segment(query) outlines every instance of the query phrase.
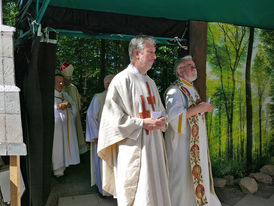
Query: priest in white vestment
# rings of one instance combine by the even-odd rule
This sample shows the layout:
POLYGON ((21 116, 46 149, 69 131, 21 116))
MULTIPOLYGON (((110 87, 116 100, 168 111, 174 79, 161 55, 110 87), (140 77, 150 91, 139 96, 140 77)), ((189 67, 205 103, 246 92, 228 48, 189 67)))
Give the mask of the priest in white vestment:
POLYGON ((66 62, 64 62, 61 67, 61 73, 64 77, 64 86, 63 91, 65 92, 71 97, 75 104, 77 110, 76 111, 75 123, 77 134, 78 143, 80 155, 88 151, 87 146, 84 138, 82 126, 81 117, 81 110, 82 106, 81 101, 81 96, 78 91, 77 87, 73 84, 72 85, 71 80, 74 69, 73 65, 66 62))
POLYGON ((152 66, 156 58, 154 41, 151 37, 143 36, 137 36, 130 41, 129 48, 129 54, 131 62, 127 68, 115 76, 109 87, 100 123, 98 149, 98 155, 102 158, 103 168, 103 189, 112 194, 117 200, 119 206, 171 206, 168 187, 168 172, 164 142, 161 129, 165 128, 165 110, 161 102, 157 88, 154 82, 146 73, 152 66))
POLYGON ((55 84, 54 111, 55 121, 54 134, 52 156, 52 163, 54 175, 58 177, 64 175, 65 168, 71 165, 75 165, 80 163, 79 151, 78 146, 76 131, 74 122, 77 109, 74 103, 68 94, 62 91, 64 78, 60 73, 55 76, 55 84))
POLYGON ((207 131, 206 128, 205 112, 212 112, 213 106, 208 102, 201 102, 199 95, 193 85, 193 81, 197 79, 197 70, 194 62, 191 56, 187 56, 178 60, 175 66, 175 70, 178 77, 178 80, 169 87, 166 92, 166 100, 167 120, 169 125, 165 135, 166 146, 169 169, 169 184, 171 200, 171 204, 174 206, 194 206, 199 205, 220 206, 221 204, 214 191, 208 147, 207 131))
POLYGON ((98 155, 97 152, 98 138, 99 132, 99 128, 101 116, 108 88, 110 83, 114 76, 115 75, 107 75, 104 79, 104 86, 105 90, 103 92, 95 94, 89 106, 87 111, 86 122, 86 141, 91 143, 90 155, 91 177, 91 186, 93 186, 95 182, 97 186, 100 193, 104 196, 108 196, 109 194, 102 190, 102 183, 101 176, 102 170, 101 165, 101 160, 98 155))

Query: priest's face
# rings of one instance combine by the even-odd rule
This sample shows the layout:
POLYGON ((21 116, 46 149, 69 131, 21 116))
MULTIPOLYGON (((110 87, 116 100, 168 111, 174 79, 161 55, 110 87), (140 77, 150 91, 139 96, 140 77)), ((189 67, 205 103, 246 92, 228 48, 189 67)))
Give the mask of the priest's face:
POLYGON ((183 62, 180 66, 177 71, 179 75, 179 76, 191 83, 197 79, 197 69, 195 63, 191 60, 187 60, 183 62))
POLYGON ((71 77, 69 77, 65 76, 64 79, 64 86, 66 87, 70 85, 71 83, 71 77))
POLYGON ((146 72, 151 68, 156 58, 156 56, 155 51, 156 51, 155 47, 152 42, 148 41, 145 41, 144 43, 144 47, 143 51, 140 51, 137 57, 138 64, 141 70, 145 71, 146 72))
POLYGON ((63 86, 64 78, 61 76, 55 76, 55 90, 58 90, 56 91, 61 92, 63 88, 63 86))

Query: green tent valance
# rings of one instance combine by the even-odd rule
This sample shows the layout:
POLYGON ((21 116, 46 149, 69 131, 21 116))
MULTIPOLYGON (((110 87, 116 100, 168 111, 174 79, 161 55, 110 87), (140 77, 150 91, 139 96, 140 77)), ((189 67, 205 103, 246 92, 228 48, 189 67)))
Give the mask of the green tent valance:
POLYGON ((187 33, 187 23, 191 20, 197 20, 209 22, 219 22, 252 27, 268 29, 274 29, 274 0, 245 0, 241 1, 235 0, 209 0, 205 1, 201 0, 171 0, 167 1, 161 0, 139 0, 137 1, 127 0, 32 0, 19 0, 20 10, 20 18, 18 29, 23 25, 31 25, 34 27, 21 29, 29 34, 38 28, 36 24, 41 24, 43 28, 49 27, 57 31, 61 34, 85 37, 115 39, 127 39, 137 34, 146 34, 151 35, 163 43, 172 43, 178 40, 182 42, 186 42, 188 38, 187 33), (28 16, 28 23, 22 21, 26 20, 25 16, 31 14, 31 17, 28 16))
POLYGON ((84 10, 106 12, 118 14, 123 14, 148 17, 161 18, 165 18, 173 20, 185 21, 192 20, 198 20, 210 22, 219 22, 268 29, 274 29, 274 0, 241 0, 243 1, 235 0, 206 0, 208 1, 200 0, 168 0, 170 1, 162 0, 140 0, 136 1, 130 0, 57 0, 51 0, 49 4, 50 6, 84 10))

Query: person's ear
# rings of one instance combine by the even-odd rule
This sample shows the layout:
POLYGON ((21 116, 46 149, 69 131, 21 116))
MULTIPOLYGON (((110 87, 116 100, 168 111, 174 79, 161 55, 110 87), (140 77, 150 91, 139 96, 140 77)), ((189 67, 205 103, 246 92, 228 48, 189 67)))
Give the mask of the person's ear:
POLYGON ((135 58, 138 59, 139 59, 140 53, 136 48, 133 52, 135 58))

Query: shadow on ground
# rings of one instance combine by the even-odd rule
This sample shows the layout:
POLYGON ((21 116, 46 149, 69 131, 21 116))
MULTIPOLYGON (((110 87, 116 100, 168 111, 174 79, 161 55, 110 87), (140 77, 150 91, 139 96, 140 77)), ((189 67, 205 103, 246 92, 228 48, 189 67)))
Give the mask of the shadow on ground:
MULTIPOLYGON (((75 201, 82 202, 83 205, 105 206, 106 205, 117 205, 116 201, 111 198, 103 198, 100 195, 96 186, 90 187, 90 156, 89 151, 82 155, 81 156, 81 162, 79 165, 71 166, 67 168, 63 177, 59 178, 52 177, 52 183, 51 190, 46 206, 58 206, 58 201, 63 202, 63 203, 59 205, 73 205, 72 202, 75 201), (83 204, 86 200, 89 204, 83 204)), ((248 195, 242 192, 239 186, 227 186, 223 188, 215 188, 216 193, 220 200, 223 206, 250 206, 257 205, 256 201, 257 202, 261 202, 265 201, 267 203, 257 204, 266 206, 271 205, 274 199, 274 184, 272 183, 271 185, 259 184, 258 192, 252 195, 248 195)), ((78 203, 74 205, 82 205, 78 203)))
POLYGON ((65 171, 65 175, 64 176, 59 178, 54 178, 56 177, 52 176, 51 189, 50 195, 49 195, 46 206, 58 206, 58 202, 59 198, 64 198, 64 197, 84 195, 94 194, 100 198, 102 199, 102 198, 99 194, 98 190, 96 186, 91 187, 90 182, 90 156, 89 151, 84 154, 80 156, 82 162, 78 165, 73 166, 69 166, 65 171))

